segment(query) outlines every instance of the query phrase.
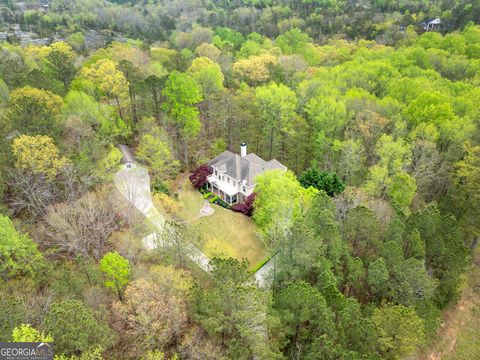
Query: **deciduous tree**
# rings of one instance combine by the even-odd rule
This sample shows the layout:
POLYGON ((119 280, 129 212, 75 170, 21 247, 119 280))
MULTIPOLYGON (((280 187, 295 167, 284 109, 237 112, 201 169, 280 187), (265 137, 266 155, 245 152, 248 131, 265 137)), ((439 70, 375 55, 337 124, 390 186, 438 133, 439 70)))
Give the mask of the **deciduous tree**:
POLYGON ((102 258, 99 263, 100 270, 104 273, 105 279, 105 286, 116 291, 121 301, 124 301, 123 292, 124 294, 124 289, 128 283, 130 279, 131 272, 131 268, 128 260, 123 257, 117 252, 107 252, 102 258))

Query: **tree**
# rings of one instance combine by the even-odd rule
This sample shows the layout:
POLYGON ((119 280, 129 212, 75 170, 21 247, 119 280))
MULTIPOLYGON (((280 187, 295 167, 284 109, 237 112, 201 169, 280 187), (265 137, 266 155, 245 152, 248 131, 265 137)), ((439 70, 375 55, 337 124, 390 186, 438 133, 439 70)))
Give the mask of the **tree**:
POLYGON ((298 54, 303 55, 306 47, 307 47, 310 41, 309 36, 297 28, 294 28, 285 32, 277 37, 275 41, 276 45, 281 48, 284 54, 298 54))
POLYGON ((48 91, 27 86, 22 88, 16 89, 11 92, 9 105, 5 113, 3 120, 4 136, 11 132, 16 131, 22 134, 28 134, 32 135, 39 134, 52 135, 54 136, 58 134, 60 128, 59 117, 63 102, 61 97, 48 91))
MULTIPOLYGON (((169 77, 162 92, 166 100, 162 106, 164 110, 168 112, 171 117, 177 133, 177 143, 183 135, 184 145, 184 161, 188 165, 188 141, 196 137, 200 131, 201 126, 198 109, 194 105, 198 103, 202 100, 201 92, 199 87, 191 77, 177 71, 173 71, 169 77)), ((177 149, 179 148, 179 144, 177 144, 177 149)))
POLYGON ((402 209, 408 207, 411 203, 417 189, 415 179, 411 177, 408 173, 404 172, 399 172, 386 181, 387 189, 387 193, 393 203, 402 209))
POLYGON ((368 262, 373 260, 379 253, 381 244, 380 233, 380 225, 374 212, 362 206, 357 206, 349 211, 343 225, 343 235, 350 245, 352 256, 364 259, 368 262))
POLYGON ((18 327, 14 328, 12 335, 12 340, 15 342, 53 342, 53 338, 49 335, 39 331, 31 326, 30 324, 23 324, 18 327))
POLYGON ((385 298, 386 293, 388 290, 388 286, 389 274, 384 260, 380 257, 369 265, 368 271, 367 282, 371 289, 372 294, 378 299, 385 298))
POLYGON ((245 261, 240 262, 234 258, 211 260, 213 281, 213 289, 204 289, 197 286, 192 290, 194 318, 199 321, 216 343, 225 347, 228 358, 245 359, 253 357, 260 359, 275 359, 280 356, 275 342, 268 341, 268 337, 275 338, 274 329, 269 329, 267 324, 274 321, 267 309, 270 303, 270 294, 257 288, 256 286, 245 283, 249 276, 247 272, 247 265, 245 261))
POLYGON ((212 170, 209 166, 205 164, 200 166, 192 172, 192 173, 189 177, 189 179, 192 185, 195 189, 199 189, 205 187, 208 181, 207 182, 207 177, 211 175, 212 174, 212 170))
POLYGON ((438 287, 435 289, 434 299, 439 308, 443 308, 453 301, 458 299, 460 292, 461 276, 468 261, 469 256, 459 229, 457 221, 451 214, 444 215, 433 205, 429 205, 423 210, 413 214, 407 219, 407 232, 417 228, 421 239, 425 240, 425 265, 439 281, 438 287))
POLYGON ((425 342, 424 324, 424 320, 417 316, 413 307, 408 307, 400 305, 385 304, 383 307, 375 309, 372 316, 372 320, 377 332, 377 340, 379 348, 383 358, 390 359, 401 359, 412 354, 417 348, 425 342))
POLYGON ((107 59, 101 59, 93 64, 82 69, 81 73, 84 78, 92 82, 98 89, 101 93, 109 98, 113 98, 116 101, 120 117, 124 119, 120 105, 120 98, 126 95, 128 88, 128 83, 123 73, 118 69, 117 65, 114 61, 107 59))
POLYGON ((478 189, 480 188, 480 145, 473 146, 468 142, 464 144, 464 157, 455 164, 455 168, 454 183, 459 194, 456 199, 455 207, 459 208, 458 212, 461 217, 462 221, 468 225, 471 233, 478 233, 476 230, 480 228, 477 224, 478 216, 480 216, 480 197, 478 189))
POLYGON ((245 81, 251 86, 254 86, 263 83, 267 82, 271 78, 271 74, 270 69, 279 62, 275 57, 270 54, 263 54, 261 55, 249 57, 248 59, 242 59, 238 61, 233 64, 233 72, 240 80, 245 81))
POLYGON ((82 256, 86 258, 91 256, 95 259, 99 259, 112 248, 109 242, 110 235, 120 227, 119 218, 112 202, 108 197, 106 190, 100 190, 95 193, 91 192, 87 193, 75 202, 57 204, 49 208, 45 220, 48 226, 46 231, 47 239, 53 244, 59 252, 69 256, 82 256))
POLYGON ((77 300, 66 300, 59 303, 54 303, 51 307, 45 319, 45 327, 55 340, 56 349, 60 352, 68 355, 86 352, 95 349, 98 345, 106 349, 113 344, 114 336, 113 332, 104 321, 97 319, 96 315, 93 310, 77 300))
POLYGON ((65 98, 65 106, 63 107, 62 114, 67 120, 74 118, 78 118, 81 122, 78 126, 90 126, 94 129, 101 139, 110 139, 114 137, 121 136, 125 137, 129 135, 131 131, 130 127, 121 119, 117 116, 113 107, 107 104, 100 104, 91 96, 84 92, 75 90, 70 90, 65 98))
POLYGON ((198 85, 202 89, 203 97, 207 98, 220 91, 223 89, 223 85, 224 77, 220 67, 217 63, 208 58, 204 57, 198 57, 193 60, 190 66, 186 72, 191 75, 198 85))
POLYGON ((60 157, 59 152, 53 141, 53 139, 47 136, 38 135, 34 136, 22 135, 14 139, 12 147, 13 154, 16 160, 15 167, 20 170, 43 176, 48 180, 53 180, 63 169, 68 164, 68 160, 64 157, 60 157))
POLYGON ((427 272, 422 260, 418 260, 413 258, 409 258, 394 268, 393 272, 395 281, 393 281, 394 299, 399 303, 406 305, 414 305, 423 300, 430 300, 433 296, 435 290, 438 284, 437 279, 431 277, 427 272))
POLYGON ((272 158, 275 142, 275 135, 279 130, 283 136, 289 126, 294 115, 294 111, 297 105, 295 93, 289 88, 282 84, 271 83, 271 84, 259 87, 257 87, 255 92, 256 102, 261 117, 264 123, 263 126, 266 136, 268 136, 268 148, 269 158, 272 158))
POLYGON ((172 283, 163 279, 141 279, 132 282, 125 290, 125 302, 116 302, 113 306, 113 326, 119 332, 123 343, 127 345, 124 350, 133 358, 139 358, 147 350, 166 349, 179 343, 182 336, 187 329, 188 321, 186 305, 184 299, 187 295, 186 290, 179 287, 178 279, 174 278, 172 283))
POLYGON ((321 172, 316 168, 311 168, 306 170, 300 175, 299 180, 300 184, 304 187, 307 188, 311 186, 318 190, 322 190, 326 192, 328 196, 333 196, 340 193, 345 189, 345 185, 338 177, 335 173, 330 173, 326 171, 321 172))
POLYGON ((116 291, 121 301, 124 301, 123 292, 130 279, 131 271, 130 265, 127 259, 123 258, 118 252, 107 252, 100 261, 99 265, 100 269, 104 274, 106 279, 105 282, 105 286, 116 291))
POLYGON ((0 270, 1 276, 4 281, 21 275, 32 276, 36 275, 43 265, 44 261, 42 254, 38 250, 36 245, 28 235, 19 233, 15 228, 13 222, 6 216, 0 215, 0 270))
POLYGON ((296 220, 302 215, 316 191, 315 189, 304 189, 297 180, 294 174, 290 171, 274 170, 262 172, 255 180, 257 184, 255 189, 257 194, 254 203, 253 219, 259 227, 266 238, 265 240, 269 243, 274 244, 280 236, 288 231, 296 220))
POLYGON ((76 72, 75 63, 75 54, 69 45, 64 42, 56 42, 49 46, 50 50, 48 54, 45 59, 46 61, 46 65, 47 73, 51 74, 53 78, 59 80, 63 85, 65 90, 67 90, 70 83, 74 76, 76 72))
POLYGON ((334 323, 333 324, 334 315, 330 308, 326 304, 325 300, 318 290, 307 283, 303 282, 294 282, 289 284, 279 292, 275 299, 274 305, 278 312, 286 331, 287 337, 287 347, 286 351, 290 358, 315 358, 314 354, 319 351, 317 345, 329 346, 331 341, 336 338, 334 323))
POLYGON ((108 151, 104 157, 100 159, 97 164, 97 168, 95 174, 101 181, 107 183, 113 180, 114 174, 118 171, 121 160, 123 156, 122 152, 116 147, 110 144, 108 151))
POLYGON ((174 159, 171 153, 169 145, 166 138, 161 134, 157 136, 149 134, 144 134, 141 139, 137 148, 136 153, 137 159, 146 163, 156 179, 161 180, 171 179, 175 177, 179 166, 178 161, 174 159))

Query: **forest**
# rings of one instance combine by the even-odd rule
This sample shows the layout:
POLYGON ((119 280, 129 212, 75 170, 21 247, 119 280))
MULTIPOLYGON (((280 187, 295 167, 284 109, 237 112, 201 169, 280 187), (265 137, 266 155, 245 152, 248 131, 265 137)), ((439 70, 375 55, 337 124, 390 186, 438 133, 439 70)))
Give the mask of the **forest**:
MULTIPOLYGON (((463 301, 467 288, 479 306, 480 164, 480 7, 479 1, 267 1, 50 1, 48 10, 22 10, 10 0, 1 10, 2 28, 15 23, 42 36, 62 36, 48 45, 20 45, 13 37, 0 44, 0 341, 39 341, 55 343, 55 359, 265 359, 347 360, 366 359, 429 359, 449 312, 463 301), (264 172, 256 178, 255 194, 238 213, 212 203, 218 224, 195 218, 202 195, 191 187, 203 187, 207 163, 225 150, 238 153, 242 142, 259 157, 281 161, 289 170, 264 172), (125 199, 117 185, 123 155, 118 145, 129 145, 140 168, 147 169, 155 212, 145 215, 125 199), (166 219, 158 236, 172 245, 147 248, 144 240, 152 231, 152 215, 166 219), (273 264, 268 287, 257 286, 251 276, 267 262, 273 264), (210 257, 208 272, 186 255, 194 245, 210 257), (93 30, 117 35, 102 46, 90 44, 86 32, 93 30), (421 31, 419 23, 434 16, 445 19, 442 31, 421 31)), ((478 306, 473 331, 459 332, 454 350, 441 359, 480 359, 478 306)))

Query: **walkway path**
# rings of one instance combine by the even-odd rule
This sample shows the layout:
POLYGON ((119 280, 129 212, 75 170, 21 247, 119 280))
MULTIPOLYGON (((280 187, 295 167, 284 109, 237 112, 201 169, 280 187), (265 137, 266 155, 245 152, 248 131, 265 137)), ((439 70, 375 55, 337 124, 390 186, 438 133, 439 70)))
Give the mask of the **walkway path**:
POLYGON ((261 288, 266 289, 270 288, 271 285, 273 281, 273 272, 274 268, 275 258, 278 255, 275 255, 267 261, 263 266, 254 273, 255 281, 257 285, 261 288))
MULTIPOLYGON (((114 179, 115 184, 120 193, 134 206, 145 215, 151 224, 158 230, 147 236, 143 240, 143 244, 146 249, 151 250, 160 246, 169 246, 168 240, 159 238, 158 234, 163 232, 165 224, 165 219, 156 208, 153 204, 150 188, 150 178, 146 169, 137 165, 132 168, 127 168, 122 165, 122 169, 115 174, 114 179)), ((209 263, 209 258, 191 243, 186 249, 187 253, 187 257, 208 273, 211 269, 209 263)))

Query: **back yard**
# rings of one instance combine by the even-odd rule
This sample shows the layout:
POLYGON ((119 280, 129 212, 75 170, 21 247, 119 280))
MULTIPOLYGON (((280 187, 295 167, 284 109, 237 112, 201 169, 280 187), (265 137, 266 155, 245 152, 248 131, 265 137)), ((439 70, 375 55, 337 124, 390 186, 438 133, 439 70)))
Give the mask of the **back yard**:
POLYGON ((195 229, 201 238, 203 246, 202 250, 209 258, 218 257, 233 257, 240 260, 245 258, 250 262, 250 269, 266 258, 268 253, 261 239, 257 234, 257 228, 251 219, 242 214, 231 211, 214 204, 210 204, 214 211, 213 215, 202 217, 198 217, 199 210, 203 207, 205 201, 200 193, 193 188, 187 179, 183 184, 179 192, 178 199, 181 207, 176 211, 175 215, 186 222, 195 229))

